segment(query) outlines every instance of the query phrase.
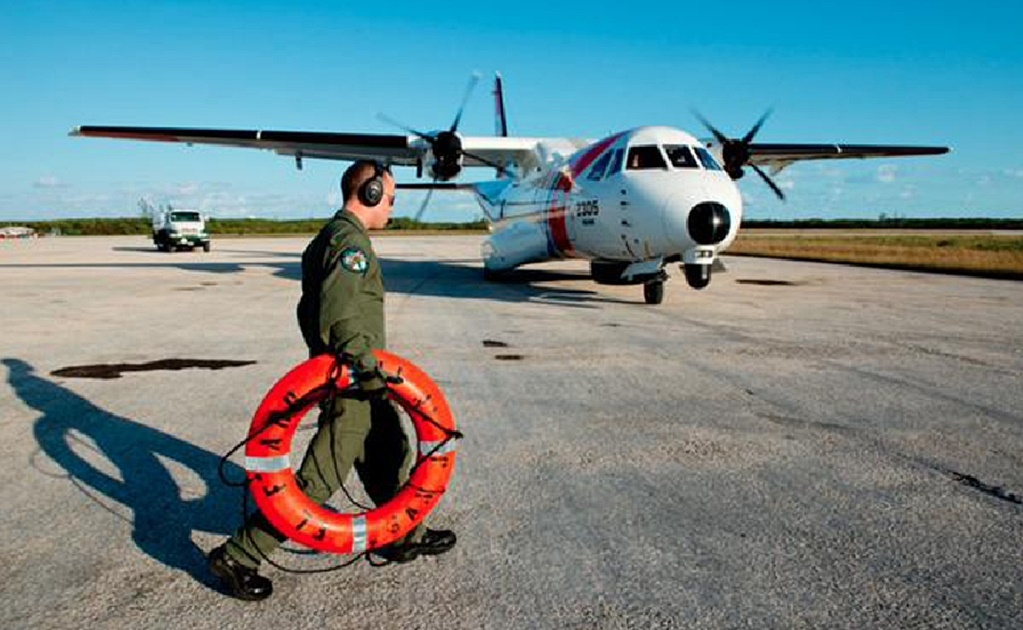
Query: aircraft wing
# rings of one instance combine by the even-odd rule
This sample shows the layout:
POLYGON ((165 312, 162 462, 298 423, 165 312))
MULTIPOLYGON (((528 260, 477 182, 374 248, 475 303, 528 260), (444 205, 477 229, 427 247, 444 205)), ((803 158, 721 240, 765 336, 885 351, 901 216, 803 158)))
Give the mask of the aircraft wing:
MULTIPOLYGON (((360 159, 374 159, 391 165, 416 166, 430 151, 430 143, 414 135, 398 135, 296 131, 114 126, 81 126, 72 130, 69 135, 73 136, 184 143, 188 145, 201 144, 269 150, 285 156, 353 161, 360 159)), ((536 161, 536 148, 544 139, 516 137, 462 137, 464 166, 518 165, 531 164, 536 161)))
POLYGON ((270 150, 282 155, 301 157, 343 160, 374 159, 392 164, 414 165, 427 149, 423 142, 414 136, 293 131, 215 129, 160 127, 94 126, 80 126, 71 131, 70 135, 77 136, 197 144, 205 144, 270 150))
POLYGON ((589 144, 589 140, 565 138, 505 137, 482 136, 484 137, 463 137, 464 166, 489 166, 477 158, 482 158, 491 164, 499 164, 503 166, 517 166, 523 174, 541 166, 558 156, 565 159, 579 149, 589 144))
POLYGON ((749 163, 770 167, 775 173, 795 162, 805 160, 832 159, 855 159, 933 155, 945 154, 951 150, 947 147, 927 146, 882 145, 822 144, 787 144, 753 143, 749 145, 749 163))

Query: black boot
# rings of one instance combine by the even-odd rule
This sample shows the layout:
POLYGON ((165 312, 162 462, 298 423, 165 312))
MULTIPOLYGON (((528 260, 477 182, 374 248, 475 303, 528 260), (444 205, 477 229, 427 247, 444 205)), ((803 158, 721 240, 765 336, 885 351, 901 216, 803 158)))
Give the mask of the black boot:
POLYGON ((269 579, 258 575, 257 570, 240 564, 227 554, 225 547, 221 545, 210 552, 208 559, 210 569, 221 581, 229 594, 239 599, 251 601, 257 601, 265 599, 271 595, 273 590, 272 583, 269 579))
POLYGON ((439 530, 427 529, 419 541, 393 544, 372 552, 390 562, 403 563, 414 560, 420 555, 437 555, 448 551, 455 546, 457 539, 455 533, 449 530, 439 530))

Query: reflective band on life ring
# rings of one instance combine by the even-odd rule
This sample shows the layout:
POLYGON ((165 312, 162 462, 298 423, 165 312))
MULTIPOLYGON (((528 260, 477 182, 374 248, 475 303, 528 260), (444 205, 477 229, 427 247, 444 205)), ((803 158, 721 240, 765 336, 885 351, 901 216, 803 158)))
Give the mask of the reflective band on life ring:
POLYGON ((409 533, 439 502, 453 473, 455 460, 454 439, 455 423, 446 399, 438 386, 428 375, 412 363, 388 352, 377 350, 375 354, 383 371, 402 378, 404 382, 389 385, 389 397, 409 414, 416 433, 418 444, 416 464, 407 483, 389 502, 361 514, 339 513, 315 503, 298 487, 290 456, 293 436, 304 415, 330 394, 329 379, 334 376, 337 391, 350 387, 352 381, 350 369, 344 365, 338 366, 333 355, 319 355, 295 367, 270 389, 253 417, 245 452, 245 466, 251 491, 259 508, 278 531, 296 542, 316 550, 343 554, 358 553, 388 545, 409 533))

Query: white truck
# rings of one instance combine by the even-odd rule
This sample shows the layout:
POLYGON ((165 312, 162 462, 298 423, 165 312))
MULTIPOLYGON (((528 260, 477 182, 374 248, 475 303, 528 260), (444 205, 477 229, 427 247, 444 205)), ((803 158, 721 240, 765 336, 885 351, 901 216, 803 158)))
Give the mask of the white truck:
POLYGON ((186 247, 190 249, 201 246, 204 252, 210 252, 210 235, 207 229, 205 218, 198 211, 188 210, 169 209, 153 213, 153 240, 158 250, 169 252, 186 247))

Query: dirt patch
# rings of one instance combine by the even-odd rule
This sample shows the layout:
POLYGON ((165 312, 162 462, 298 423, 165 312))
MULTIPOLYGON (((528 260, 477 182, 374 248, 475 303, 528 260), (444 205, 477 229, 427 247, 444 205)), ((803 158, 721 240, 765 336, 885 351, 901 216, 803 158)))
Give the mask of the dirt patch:
POLYGON ((494 359, 501 361, 518 361, 523 360, 524 356, 519 354, 498 354, 500 355, 495 355, 494 359))
POLYGON ((510 344, 500 341, 486 339, 482 341, 483 346, 489 348, 508 348, 510 344))

